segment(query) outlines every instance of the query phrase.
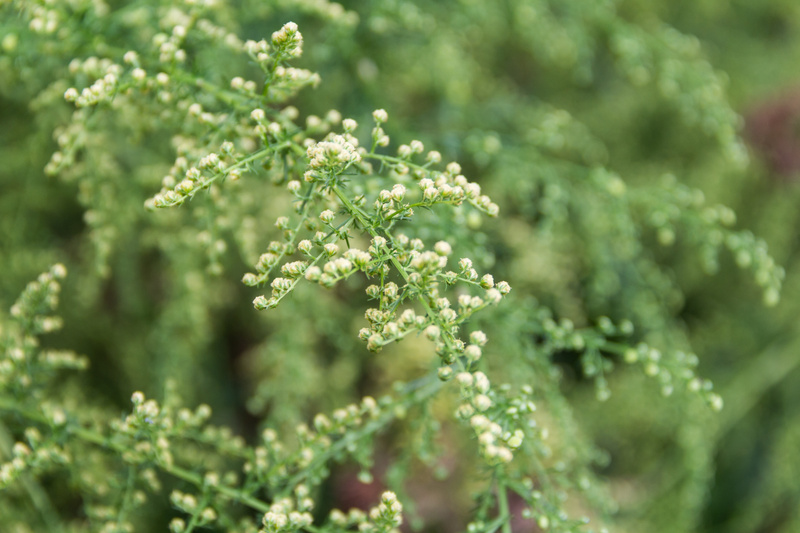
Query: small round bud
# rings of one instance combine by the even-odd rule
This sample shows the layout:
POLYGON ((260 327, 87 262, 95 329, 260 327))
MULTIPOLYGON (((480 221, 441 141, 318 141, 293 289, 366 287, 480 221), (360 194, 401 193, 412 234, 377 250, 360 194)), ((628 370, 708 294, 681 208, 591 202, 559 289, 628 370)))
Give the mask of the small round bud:
POLYGON ((442 381, 449 381, 453 376, 453 369, 449 366, 443 366, 438 369, 438 378, 442 381))
POLYGON ((351 132, 355 130, 358 126, 357 121, 351 118, 347 118, 342 121, 342 125, 343 129, 347 132, 351 132))
POLYGON ((265 113, 263 109, 257 108, 258 109, 254 109, 251 113, 251 117, 254 121, 259 122, 263 121, 265 118, 265 113))
POLYGON ((481 412, 488 410, 492 406, 492 402, 490 398, 484 394, 479 394, 474 398, 473 403, 476 409, 481 412))
POLYGON ((253 300, 253 306, 258 310, 266 310, 269 306, 269 301, 264 295, 260 295, 253 300))
POLYGON ((441 162, 442 158, 442 156, 440 152, 434 150, 427 153, 426 160, 429 162, 435 164, 441 162))
POLYGON ((477 361, 482 356, 482 351, 480 347, 473 344, 471 344, 466 347, 465 351, 465 355, 472 361, 477 361))
POLYGON ((487 337, 483 331, 478 330, 470 333, 470 342, 476 345, 481 346, 485 345, 487 341, 487 337))
POLYGON ((51 269, 51 273, 55 279, 63 279, 67 275, 67 271, 65 266, 61 263, 56 263, 51 269))
POLYGON ((73 87, 71 87, 65 91, 64 95, 64 99, 69 102, 73 102, 77 100, 79 96, 78 90, 73 87))
POLYGON ((452 248, 448 242, 444 241, 438 241, 434 246, 434 251, 440 256, 449 256, 452 252, 452 248))
POLYGON ((439 328, 434 325, 430 325, 425 329, 424 333, 426 337, 430 340, 435 340, 439 338, 441 333, 439 328))
POLYGON ((334 220, 335 214, 330 210, 325 210, 319 215, 319 219, 323 222, 327 224, 329 224, 334 220))
POLYGON ((472 373, 467 372, 460 372, 456 377, 456 379, 461 386, 467 388, 472 386, 474 381, 472 373))
POLYGON ((373 111, 372 115, 375 122, 379 124, 384 123, 388 121, 388 113, 383 109, 379 109, 374 111, 373 111))
POLYGON ((310 240, 306 239, 302 240, 298 243, 297 248, 304 253, 309 254, 313 246, 310 240))

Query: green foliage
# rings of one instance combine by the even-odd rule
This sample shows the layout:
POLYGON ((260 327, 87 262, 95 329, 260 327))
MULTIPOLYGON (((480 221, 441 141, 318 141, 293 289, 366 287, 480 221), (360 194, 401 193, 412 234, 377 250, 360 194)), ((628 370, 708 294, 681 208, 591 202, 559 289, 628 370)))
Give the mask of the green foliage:
POLYGON ((768 2, 759 7, 709 0, 688 6, 641 1, 363 2, 348 8, 325 0, 254 2, 143 0, 0 1, 0 112, 3 116, 0 215, 0 298, 9 312, 0 316, 0 518, 8 531, 193 531, 282 532, 501 531, 794 531, 798 522, 797 454, 796 365, 795 186, 768 182, 770 170, 749 159, 736 99, 759 94, 758 82, 721 51, 796 9, 791 2, 768 2), (730 33, 698 27, 683 7, 715 26, 730 24, 730 33), (711 65, 731 67, 730 77, 711 65))

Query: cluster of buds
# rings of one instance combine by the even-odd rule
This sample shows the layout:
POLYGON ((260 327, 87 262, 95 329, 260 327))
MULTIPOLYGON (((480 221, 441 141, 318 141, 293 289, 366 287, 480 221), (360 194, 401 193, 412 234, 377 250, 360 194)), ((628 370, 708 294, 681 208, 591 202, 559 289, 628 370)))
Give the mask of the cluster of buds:
POLYGON ((470 425, 473 429, 476 435, 480 448, 482 456, 486 459, 489 464, 498 464, 509 463, 513 458, 512 450, 502 440, 503 431, 501 426, 482 414, 475 414, 470 419, 470 425))
POLYGON ((432 173, 430 177, 423 178, 417 183, 422 193, 422 201, 427 205, 432 205, 438 203, 449 203, 455 205, 461 205, 465 200, 490 216, 496 216, 499 212, 499 207, 487 195, 481 194, 481 188, 477 183, 469 182, 461 173, 461 166, 454 162, 450 162, 446 168, 446 172, 440 173, 432 173))
POLYGON ((378 146, 385 147, 389 145, 390 141, 390 137, 385 132, 381 126, 384 123, 388 121, 388 113, 383 109, 380 109, 373 111, 372 116, 376 124, 372 131, 372 138, 373 148, 378 146))
POLYGON ((303 38, 296 23, 292 22, 288 22, 280 29, 272 34, 272 44, 278 53, 287 57, 297 58, 302 55, 303 38))
POLYGON ((341 173, 350 164, 361 162, 361 156, 358 149, 358 139, 346 133, 342 135, 329 135, 326 140, 315 143, 308 147, 307 152, 310 170, 306 172, 305 177, 306 181, 313 181, 320 176, 318 171, 328 170, 341 173))
POLYGON ((302 512, 291 510, 285 510, 284 506, 279 510, 271 510, 265 514, 262 521, 263 527, 259 533, 272 533, 295 532, 313 525, 313 516, 308 512, 302 512))
POLYGON ((253 302, 254 307, 258 310, 261 310, 273 308, 277 306, 282 298, 289 294, 296 284, 298 279, 294 279, 279 277, 277 277, 272 280, 271 284, 272 290, 271 297, 267 298, 263 295, 256 297, 253 302))
POLYGON ((277 66, 274 72, 274 75, 277 79, 295 84, 316 86, 320 83, 321 79, 319 74, 306 69, 290 67, 277 66))
MULTIPOLYGON (((185 493, 175 489, 170 495, 170 502, 177 508, 189 514, 197 517, 196 524, 201 526, 210 524, 217 519, 217 513, 212 507, 201 507, 197 497, 191 494, 185 493)), ((184 520, 180 518, 176 518, 171 521, 169 526, 171 533, 180 533, 186 530, 187 525, 184 520)))
POLYGON ((78 90, 72 87, 65 91, 64 96, 66 101, 75 103, 76 107, 85 107, 95 105, 101 102, 110 100, 115 95, 119 80, 119 75, 122 69, 117 65, 113 65, 103 77, 99 78, 90 86, 83 89, 79 94, 78 90))
MULTIPOLYGON (((5 488, 12 484, 22 476, 48 468, 54 465, 68 464, 69 457, 65 451, 52 443, 43 443, 32 448, 21 442, 16 442, 11 449, 11 459, 0 466, 0 488, 5 488)), ((36 428, 30 428, 25 434, 35 434, 40 437, 36 428)))
POLYGON ((29 23, 30 30, 39 34, 53 34, 59 28, 63 14, 57 9, 51 9, 49 3, 43 3, 39 5, 34 4, 26 7, 26 9, 30 9, 32 16, 29 23))
POLYGON ((369 533, 384 533, 396 530, 402 523, 402 515, 403 507, 394 492, 386 491, 381 496, 381 500, 378 505, 370 509, 368 513, 356 508, 352 509, 346 514, 337 509, 331 511, 329 517, 330 522, 343 530, 353 528, 360 532, 369 533))
POLYGON ((181 48, 187 34, 187 28, 183 25, 179 24, 174 26, 170 35, 163 33, 156 34, 153 38, 153 44, 159 49, 159 61, 166 64, 175 63, 183 63, 187 60, 187 55, 185 50, 181 48))
MULTIPOLYGON (((194 166, 190 166, 189 162, 183 155, 177 159, 169 174, 162 179, 162 188, 160 192, 146 202, 146 206, 160 208, 180 205, 195 195, 199 190, 206 189, 215 181, 221 177, 227 177, 232 180, 237 180, 241 175, 241 169, 235 165, 230 165, 224 160, 234 158, 234 145, 229 141, 225 141, 220 145, 221 155, 213 152, 198 158, 194 166)), ((193 113, 191 106, 189 112, 193 113)), ((200 113, 203 111, 194 111, 200 113)))
POLYGON ((375 211, 385 218, 391 218, 397 216, 409 216, 413 215, 413 210, 406 207, 403 201, 406 195, 407 190, 404 185, 397 183, 389 190, 381 190, 374 204, 375 211))
MULTIPOLYGON (((456 411, 457 418, 467 421, 475 433, 480 449, 481 454, 489 464, 500 464, 510 462, 513 458, 513 451, 521 446, 525 437, 525 432, 520 427, 520 419, 529 417, 537 408, 531 399, 532 387, 525 385, 519 396, 508 398, 502 394, 498 394, 491 390, 489 380, 483 372, 465 372, 456 375, 455 380, 461 387, 462 403, 456 411), (503 429, 505 425, 511 429, 503 429)), ((471 340, 480 342, 486 337, 479 331, 471 334, 471 340)), ((508 384, 499 388, 503 391, 509 389, 508 384)), ((535 421, 529 420, 528 425, 535 425, 535 421)))
MULTIPOLYGON (((376 419, 382 414, 381 405, 372 397, 366 395, 358 405, 354 403, 335 410, 330 416, 321 413, 314 416, 313 427, 301 423, 294 429, 299 446, 290 454, 286 454, 286 448, 278 439, 277 432, 269 427, 262 432, 262 445, 256 446, 253 459, 245 463, 244 468, 245 473, 267 473, 270 468, 278 463, 285 463, 289 469, 306 469, 318 456, 328 454, 334 442, 366 423, 376 419)), ((299 486, 296 490, 297 500, 296 509, 303 512, 311 510, 314 504, 307 491, 299 486)), ((292 505, 286 509, 292 509, 296 506, 292 505)), ((275 508, 271 511, 278 512, 275 508)))

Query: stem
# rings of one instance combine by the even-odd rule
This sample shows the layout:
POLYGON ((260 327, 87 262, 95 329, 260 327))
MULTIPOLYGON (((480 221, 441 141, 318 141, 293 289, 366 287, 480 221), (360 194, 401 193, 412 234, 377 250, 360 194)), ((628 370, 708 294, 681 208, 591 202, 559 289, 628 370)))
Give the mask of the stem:
POLYGON ((135 470, 133 465, 128 465, 128 474, 126 482, 126 488, 117 518, 117 529, 122 530, 122 525, 131 506, 133 491, 135 484, 135 470))
POLYGON ((502 531, 504 533, 512 533, 510 520, 510 516, 508 500, 505 483, 501 480, 500 476, 496 474, 497 476, 497 496, 500 515, 499 518, 503 518, 502 531))
POLYGON ((207 495, 206 493, 197 506, 194 513, 192 513, 190 521, 187 525, 183 533, 191 533, 198 525, 200 521, 200 515, 207 504, 207 495))

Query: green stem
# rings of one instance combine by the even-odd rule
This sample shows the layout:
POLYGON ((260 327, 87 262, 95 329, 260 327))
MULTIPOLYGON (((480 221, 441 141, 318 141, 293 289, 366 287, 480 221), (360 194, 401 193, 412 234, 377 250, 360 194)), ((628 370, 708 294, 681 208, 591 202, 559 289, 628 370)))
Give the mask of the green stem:
POLYGON ((497 473, 497 497, 500 516, 498 517, 503 519, 502 530, 503 533, 512 533, 510 519, 510 514, 506 486, 499 475, 497 473))
POLYGON ((126 488, 117 518, 117 529, 122 531, 122 526, 125 520, 127 514, 131 506, 132 502, 133 493, 135 485, 135 470, 133 465, 128 465, 128 474, 126 482, 126 488))
POLYGON ((190 521, 187 525, 183 533, 191 533, 199 524, 200 520, 200 516, 208 502, 207 499, 207 495, 206 493, 197 506, 194 513, 193 511, 190 521))

